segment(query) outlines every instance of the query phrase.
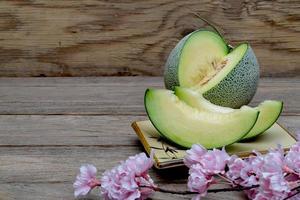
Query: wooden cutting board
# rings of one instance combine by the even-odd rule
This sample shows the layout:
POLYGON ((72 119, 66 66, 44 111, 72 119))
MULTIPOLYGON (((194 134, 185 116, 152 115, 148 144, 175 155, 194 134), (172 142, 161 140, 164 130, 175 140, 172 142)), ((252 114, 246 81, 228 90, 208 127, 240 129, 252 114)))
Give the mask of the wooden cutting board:
MULTIPOLYGON (((175 167, 183 165, 183 158, 186 153, 186 149, 182 149, 170 143, 162 138, 154 127, 149 120, 145 121, 137 121, 132 123, 132 126, 135 131, 148 154, 154 149, 155 168, 161 169, 175 167)), ((270 148, 276 148, 279 143, 287 151, 297 140, 285 129, 276 122, 272 127, 268 129, 265 133, 249 141, 245 142, 240 142, 230 145, 226 147, 226 151, 230 154, 235 154, 239 156, 244 158, 249 156, 253 150, 258 151, 262 153, 266 153, 270 148)))

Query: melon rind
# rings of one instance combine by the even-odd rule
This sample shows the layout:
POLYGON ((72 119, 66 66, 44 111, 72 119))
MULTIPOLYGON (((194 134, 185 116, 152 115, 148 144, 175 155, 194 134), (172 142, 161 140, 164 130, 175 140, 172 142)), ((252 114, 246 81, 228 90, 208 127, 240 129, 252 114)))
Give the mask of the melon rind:
POLYGON ((225 78, 216 85, 206 91, 202 91, 204 97, 213 103, 221 106, 235 108, 239 108, 243 105, 245 105, 249 103, 255 94, 256 92, 260 74, 259 69, 259 65, 256 56, 249 44, 245 53, 242 59, 225 77, 225 78))
POLYGON ((177 44, 172 50, 169 55, 169 56, 165 65, 164 78, 165 87, 168 89, 173 90, 175 86, 179 86, 179 79, 178 74, 181 52, 186 42, 192 34, 196 33, 194 32, 191 33, 187 35, 183 38, 177 44))

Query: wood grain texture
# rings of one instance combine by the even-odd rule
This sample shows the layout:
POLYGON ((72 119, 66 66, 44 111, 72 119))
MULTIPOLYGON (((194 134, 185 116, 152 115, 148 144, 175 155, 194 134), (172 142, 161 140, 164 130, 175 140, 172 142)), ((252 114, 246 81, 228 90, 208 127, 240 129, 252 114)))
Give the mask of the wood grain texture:
MULTIPOLYGON (((95 115, 101 114, 116 115, 146 115, 143 103, 145 89, 150 87, 163 88, 163 81, 161 77, 100 77, 98 78, 5 78, 0 78, 0 114, 67 114, 86 115, 90 114, 95 115)), ((255 106, 264 100, 269 99, 282 100, 284 103, 283 115, 296 115, 300 114, 300 107, 299 103, 300 97, 300 78, 264 78, 260 80, 258 91, 251 104, 255 106)))
MULTIPOLYGON (((147 119, 143 107, 143 93, 146 87, 162 87, 162 77, 102 77, 100 78, 0 78, 0 200, 13 200, 17 199, 28 200, 38 199, 45 200, 55 200, 59 199, 70 200, 74 199, 73 194, 72 184, 79 167, 82 163, 91 163, 96 165, 100 174, 128 157, 143 150, 134 132, 130 127, 130 123, 135 120, 147 119)), ((299 84, 300 78, 287 79, 283 78, 265 78, 261 80, 258 92, 252 104, 256 104, 262 100, 271 98, 284 100, 286 105, 284 115, 280 117, 279 122, 293 132, 300 129, 299 84)), ((187 169, 183 168, 160 170, 150 169, 150 174, 158 185, 173 190, 186 190, 187 169)), ((206 199, 217 200, 230 200, 245 199, 242 193, 219 193, 217 194, 209 194, 206 199)), ((180 195, 157 193, 151 199, 158 200, 172 200, 191 199, 191 195, 180 195)), ((101 199, 96 196, 98 191, 94 191, 84 200, 95 200, 101 199)))
MULTIPOLYGON (((124 160, 129 156, 143 151, 137 147, 122 147, 116 146, 112 148, 94 147, 31 147, 27 147, 0 147, 0 159, 1 163, 0 170, 1 175, 0 182, 0 186, 6 185, 0 188, 0 196, 3 192, 3 198, 6 199, 10 198, 15 199, 40 199, 39 196, 43 196, 41 199, 68 199, 74 199, 72 184, 77 173, 81 163, 91 163, 97 166, 99 172, 99 176, 107 169, 109 169, 118 164, 120 160, 124 160)), ((163 171, 150 170, 150 174, 156 183, 164 187, 171 189, 174 191, 178 190, 182 191, 186 191, 186 185, 187 171, 184 167, 179 169, 174 169, 162 172, 163 171)), ((191 195, 175 195, 170 193, 166 194, 156 193, 152 199, 191 199, 191 195)), ((237 192, 235 195, 213 194, 209 195, 209 199, 240 199, 243 194, 237 192)))
MULTIPOLYGON (((68 189, 71 185, 67 183, 58 183, 54 184, 48 183, 40 183, 38 184, 11 184, 13 185, 0 184, 0 200, 16 200, 14 199, 31 200, 35 199, 42 200, 74 200, 73 196, 68 189)), ((241 193, 236 192, 232 192, 230 195, 222 193, 216 194, 209 194, 204 200, 238 200, 245 199, 245 196, 241 193)), ((149 200, 190 200, 192 197, 192 195, 177 195, 167 194, 158 192, 149 200)), ((94 191, 86 197, 82 198, 78 198, 77 200, 104 200, 98 195, 98 191, 94 191)))
MULTIPOLYGON (((70 184, 66 183, 57 183, 53 184, 49 183, 41 183, 37 184, 9 184, 11 185, 4 184, 0 184, 0 200, 13 200, 17 199, 28 200, 37 200, 35 199, 42 200, 74 200, 73 196, 70 192, 70 184)), ((209 194, 204 200, 237 200, 246 199, 242 193, 236 192, 232 192, 230 195, 222 193, 216 194, 209 194)), ((160 193, 158 192, 149 199, 152 200, 190 200, 192 197, 192 195, 175 195, 160 193)), ((77 200, 102 200, 102 198, 98 196, 99 191, 91 191, 93 192, 86 197, 82 198, 78 198, 77 200)), ((181 187, 183 185, 175 186, 172 185, 167 187, 176 189, 181 187)))
POLYGON ((59 147, 70 146, 78 147, 87 146, 102 147, 106 148, 119 146, 120 147, 140 146, 137 136, 131 127, 131 123, 136 120, 144 120, 148 118, 145 116, 115 116, 106 115, 98 116, 94 116, 50 115, 51 116, 43 115, 0 115, 0 147, 4 146, 8 147, 13 146, 17 146, 21 147, 26 146, 34 146, 38 147, 47 146, 55 146, 59 147))
MULTIPOLYGON (((119 148, 140 147, 141 145, 135 133, 130 125, 133 121, 140 120, 146 120, 147 116, 109 116, 111 115, 94 116, 50 115, 52 116, 38 115, 0 115, 0 147, 24 147, 28 146, 37 147, 79 147, 110 148, 121 147, 119 148)), ((299 129, 300 131, 300 116, 281 116, 279 119, 279 123, 293 134, 299 129)))
POLYGON ((171 0, 137 1, 133 0, 121 1, 90 0, 86 1, 70 0, 65 1, 57 0, 48 1, 40 0, 13 1, 9 0, 2 0, 0 4, 0 76, 105 76, 109 75, 122 76, 149 75, 153 76, 162 75, 164 62, 169 52, 182 37, 188 33, 206 25, 192 13, 196 13, 210 21, 214 22, 224 33, 226 38, 234 44, 244 41, 249 41, 257 55, 261 65, 262 76, 300 76, 300 42, 299 38, 300 30, 300 1, 276 1, 216 0, 197 0, 181 1, 171 0))
MULTIPOLYGON (((134 132, 129 129, 128 121, 141 118, 141 116, 30 116, 2 115, 0 118, 0 164, 0 200, 18 199, 29 200, 35 199, 48 200, 61 199, 68 200, 74 199, 72 193, 72 183, 81 163, 91 163, 97 166, 100 175, 105 170, 113 167, 121 160, 125 159, 129 156, 144 151, 138 142, 134 132), (89 129, 84 131, 81 129, 89 129)), ((170 189, 174 191, 178 190, 182 191, 186 190, 187 169, 183 168, 175 168, 177 169, 160 170, 150 169, 150 174, 158 185, 170 189)), ((300 128, 299 120, 300 116, 282 116, 280 122, 291 130, 295 130, 300 128)), ((216 199, 225 200, 244 199, 242 193, 220 193, 218 194, 209 194, 207 199, 216 199)), ((191 199, 191 195, 180 195, 156 193, 152 199, 158 200, 185 199, 191 199)), ((87 199, 93 200, 100 199, 95 196, 98 191, 94 191, 87 199)))

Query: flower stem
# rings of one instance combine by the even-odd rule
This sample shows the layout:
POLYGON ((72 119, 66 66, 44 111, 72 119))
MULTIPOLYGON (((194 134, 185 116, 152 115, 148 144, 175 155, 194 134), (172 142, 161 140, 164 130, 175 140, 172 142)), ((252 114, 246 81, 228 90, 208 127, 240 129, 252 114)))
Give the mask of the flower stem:
POLYGON ((93 188, 101 186, 101 184, 99 180, 97 179, 92 179, 88 185, 91 187, 92 190, 93 188))
POLYGON ((211 189, 207 191, 210 193, 225 192, 236 191, 242 191, 252 189, 258 187, 258 185, 254 185, 256 186, 246 187, 237 187, 227 188, 215 189, 211 189))
MULTIPOLYGON (((254 185, 256 186, 246 187, 239 187, 225 188, 215 189, 211 189, 206 192, 210 193, 226 192, 237 191, 242 191, 252 189, 258 187, 258 185, 254 185)), ((157 187, 156 189, 155 187, 155 190, 163 193, 181 194, 197 194, 197 192, 185 191, 178 191, 170 190, 165 188, 161 188, 157 187)))
POLYGON ((234 184, 234 182, 225 176, 221 174, 217 174, 218 176, 229 183, 234 184))
POLYGON ((300 174, 295 171, 287 166, 285 165, 283 168, 285 172, 289 173, 290 174, 294 174, 298 176, 299 178, 300 176, 300 174))
POLYGON ((164 193, 179 194, 184 194, 182 195, 187 194, 197 194, 197 192, 184 191, 180 191, 168 190, 170 189, 156 187, 155 190, 156 191, 164 193))
POLYGON ((300 194, 300 191, 298 191, 293 194, 283 199, 284 200, 290 199, 291 198, 299 194, 300 194))
POLYGON ((290 190, 293 191, 297 191, 295 193, 289 196, 282 200, 286 200, 291 198, 299 194, 300 194, 300 189, 299 191, 300 187, 300 186, 298 186, 290 190))
POLYGON ((300 185, 292 189, 292 191, 300 189, 300 185))

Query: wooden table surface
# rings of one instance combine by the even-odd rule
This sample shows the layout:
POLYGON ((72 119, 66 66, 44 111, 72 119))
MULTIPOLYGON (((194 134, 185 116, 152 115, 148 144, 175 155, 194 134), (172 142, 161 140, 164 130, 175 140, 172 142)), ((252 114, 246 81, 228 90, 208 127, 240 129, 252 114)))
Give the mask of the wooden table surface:
MULTIPOLYGON (((103 77, 99 78, 0 78, 0 200, 20 199, 25 200, 61 199, 68 200, 74 199, 72 185, 81 163, 91 163, 96 165, 100 174, 106 169, 110 169, 120 161, 143 150, 134 132, 130 127, 131 121, 146 119, 143 103, 144 90, 148 87, 162 87, 162 77, 103 77)), ((255 105, 265 99, 276 99, 283 100, 285 104, 283 114, 278 121, 292 132, 300 128, 300 78, 262 78, 256 96, 251 104, 255 105)), ((176 190, 186 190, 187 169, 183 168, 159 171, 153 169, 149 172, 157 184, 163 187, 176 190)), ((243 193, 227 193, 209 194, 206 199, 244 199, 243 193)), ((173 200, 190 199, 190 195, 163 194, 158 192, 151 199, 173 200)), ((100 199, 95 196, 98 191, 94 191, 87 199, 100 199)))

